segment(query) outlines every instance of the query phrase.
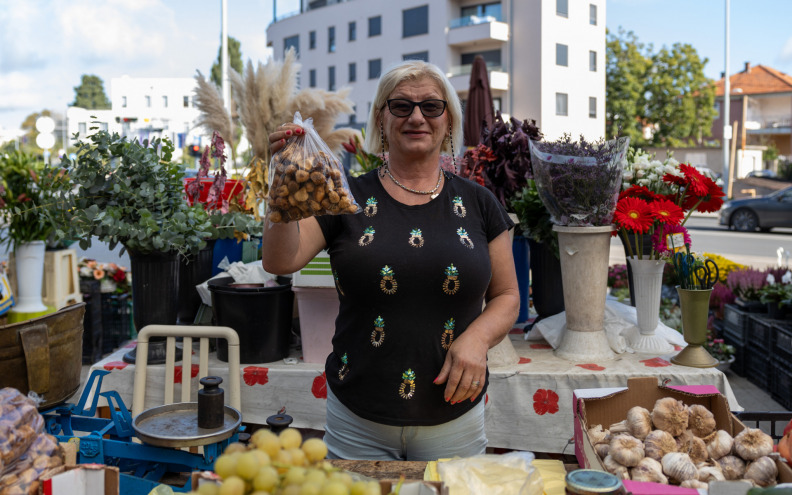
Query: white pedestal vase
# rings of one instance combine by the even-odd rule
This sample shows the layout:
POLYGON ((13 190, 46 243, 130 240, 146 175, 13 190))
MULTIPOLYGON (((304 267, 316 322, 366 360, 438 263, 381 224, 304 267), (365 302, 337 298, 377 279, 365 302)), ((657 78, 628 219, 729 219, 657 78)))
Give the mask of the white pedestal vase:
POLYGON ((611 349, 604 330, 604 317, 607 288, 607 276, 612 226, 588 227, 566 227, 557 225, 552 228, 558 235, 566 320, 566 324, 560 344, 554 354, 563 359, 580 362, 601 361, 615 359, 615 354, 611 349))
POLYGON ((633 257, 626 258, 632 269, 635 299, 636 314, 638 331, 630 336, 629 344, 636 352, 660 355, 674 353, 674 347, 662 337, 656 335, 655 331, 658 325, 663 273, 665 263, 663 260, 637 259, 633 257))
POLYGON ((33 242, 17 244, 14 252, 16 265, 17 283, 17 302, 11 311, 17 313, 25 313, 25 314, 46 312, 48 308, 42 303, 42 291, 45 251, 45 241, 34 241, 33 242))

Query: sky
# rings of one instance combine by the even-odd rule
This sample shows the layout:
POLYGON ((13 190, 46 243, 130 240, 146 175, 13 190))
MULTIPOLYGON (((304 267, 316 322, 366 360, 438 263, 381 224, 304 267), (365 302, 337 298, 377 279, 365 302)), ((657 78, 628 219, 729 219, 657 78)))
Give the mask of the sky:
MULTIPOLYGON (((17 129, 27 115, 47 109, 62 114, 72 101, 83 74, 97 75, 102 79, 109 97, 111 79, 125 75, 133 77, 195 77, 197 69, 207 76, 218 52, 221 26, 221 0, 0 0, 0 129, 17 129)), ((725 0, 606 0, 606 26, 614 32, 620 27, 633 31, 641 42, 654 45, 655 50, 678 42, 691 44, 702 57, 709 58, 704 74, 716 80, 724 70, 725 0)), ((730 0, 730 73, 740 72, 745 62, 767 65, 792 75, 792 0, 730 0)), ((243 61, 265 62, 269 54, 266 44, 266 28, 273 18, 273 0, 228 0, 228 33, 240 41, 243 61)), ((298 0, 277 0, 277 16, 299 9, 298 0)), ((571 7, 586 0, 570 0, 571 7)), ((355 0, 369 2, 390 0, 355 0)))

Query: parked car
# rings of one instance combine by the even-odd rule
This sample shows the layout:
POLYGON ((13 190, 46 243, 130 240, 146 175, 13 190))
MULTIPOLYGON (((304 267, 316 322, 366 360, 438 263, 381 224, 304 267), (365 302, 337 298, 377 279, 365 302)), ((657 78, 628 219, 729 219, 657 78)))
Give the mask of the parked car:
POLYGON ((747 173, 746 177, 751 178, 751 177, 756 178, 768 178, 773 179, 777 177, 777 174, 773 170, 769 169, 763 169, 761 170, 753 170, 747 173))
POLYGON ((759 197, 733 200, 725 202, 720 211, 720 224, 739 231, 752 232, 758 229, 764 232, 776 227, 792 227, 792 186, 768 195, 759 197))

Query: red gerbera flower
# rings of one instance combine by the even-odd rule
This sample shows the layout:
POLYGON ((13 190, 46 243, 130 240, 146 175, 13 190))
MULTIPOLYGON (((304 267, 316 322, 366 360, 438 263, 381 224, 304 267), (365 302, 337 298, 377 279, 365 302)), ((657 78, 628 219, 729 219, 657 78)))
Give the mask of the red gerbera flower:
POLYGON ((684 217, 684 213, 682 209, 671 201, 666 199, 654 201, 649 204, 651 212, 651 216, 659 222, 664 224, 679 225, 684 217))
POLYGON ((624 228, 629 231, 643 234, 649 230, 653 222, 649 205, 646 201, 636 198, 631 198, 627 197, 618 201, 614 217, 614 221, 620 228, 624 228))
POLYGON ((695 208, 700 212, 717 212, 721 207, 723 203, 724 192, 713 180, 705 176, 703 182, 707 188, 707 192, 699 197, 687 195, 682 206, 689 210, 695 208))
POLYGON ((698 171, 695 167, 685 164, 680 164, 680 168, 686 179, 688 192, 697 196, 703 196, 707 194, 708 188, 705 182, 706 177, 698 171))
POLYGON ((646 187, 637 185, 632 185, 627 189, 619 193, 619 199, 626 197, 638 198, 647 201, 652 201, 656 199, 661 196, 653 192, 646 187))

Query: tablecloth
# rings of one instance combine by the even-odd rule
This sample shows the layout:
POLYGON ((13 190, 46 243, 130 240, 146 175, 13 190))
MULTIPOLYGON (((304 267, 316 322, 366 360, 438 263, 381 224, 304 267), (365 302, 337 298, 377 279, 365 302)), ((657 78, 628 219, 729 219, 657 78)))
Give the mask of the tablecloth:
MULTIPOLYGON (((714 368, 701 369, 670 364, 670 356, 655 357, 636 354, 622 354, 612 361, 585 363, 573 363, 555 357, 549 344, 541 341, 525 341, 521 330, 516 329, 509 336, 520 361, 512 365, 490 369, 490 383, 486 399, 486 430, 490 447, 515 449, 539 452, 572 454, 573 421, 572 394, 575 389, 626 386, 628 378, 638 376, 656 376, 660 382, 670 385, 713 385, 726 397, 732 411, 741 410, 725 375, 714 368)), ((241 388, 243 423, 266 424, 266 418, 283 409, 294 418, 293 427, 323 430, 325 422, 326 381, 322 364, 304 363, 294 350, 295 364, 280 362, 241 365, 241 388)), ((134 365, 123 362, 122 357, 129 348, 122 348, 92 366, 91 370, 109 370, 102 386, 103 391, 116 390, 130 410, 133 392, 134 365)), ((165 375, 164 365, 150 365, 145 408, 163 404, 162 381, 165 375)), ((210 354, 209 373, 221 376, 227 385, 227 365, 210 354)), ((193 364, 193 388, 197 390, 198 366, 193 364)), ((177 362, 175 382, 181 384, 181 364, 177 362)), ((180 386, 176 386, 175 397, 180 397, 180 386)))

